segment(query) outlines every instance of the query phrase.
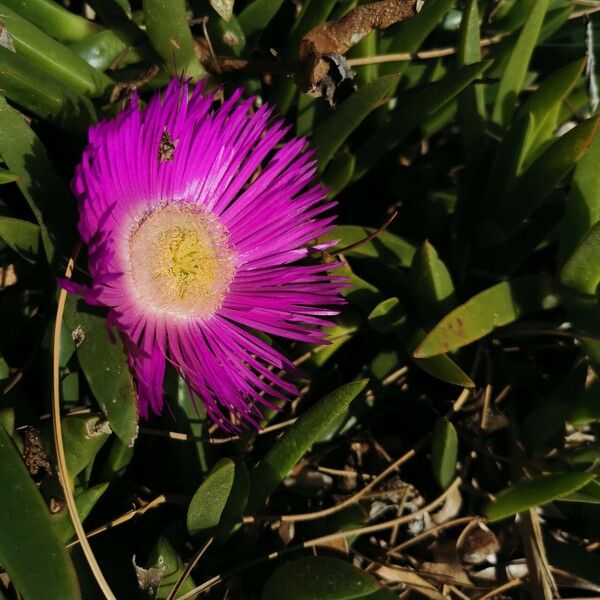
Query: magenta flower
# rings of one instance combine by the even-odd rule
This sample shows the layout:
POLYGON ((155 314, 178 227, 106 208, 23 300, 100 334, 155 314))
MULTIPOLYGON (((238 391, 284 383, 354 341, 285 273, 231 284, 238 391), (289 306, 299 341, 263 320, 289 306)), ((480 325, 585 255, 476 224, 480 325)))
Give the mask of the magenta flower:
POLYGON ((213 109, 214 94, 203 94, 203 82, 190 92, 187 83, 175 79, 162 95, 156 94, 143 110, 136 99, 115 120, 102 122, 90 130, 89 143, 74 177, 73 189, 80 202, 79 232, 88 249, 92 287, 76 287, 88 303, 109 307, 109 323, 116 325, 126 343, 130 365, 136 379, 140 414, 159 413, 163 406, 163 381, 168 360, 200 399, 210 417, 227 430, 249 424, 257 428, 262 406, 299 394, 297 388, 281 376, 296 369, 291 362, 255 334, 254 330, 303 342, 323 343, 327 317, 337 314, 343 278, 330 274, 333 265, 312 264, 304 260, 311 252, 310 243, 332 228, 333 216, 323 216, 335 203, 325 201, 325 190, 314 181, 315 164, 303 138, 282 142, 288 129, 281 121, 271 122, 272 110, 265 106, 252 113, 254 98, 240 102, 240 89, 220 107, 213 109))

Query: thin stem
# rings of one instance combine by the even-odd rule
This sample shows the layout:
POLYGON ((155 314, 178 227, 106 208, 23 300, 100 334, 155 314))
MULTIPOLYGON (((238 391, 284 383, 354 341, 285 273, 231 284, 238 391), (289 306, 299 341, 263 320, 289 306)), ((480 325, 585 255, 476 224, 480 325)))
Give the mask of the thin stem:
MULTIPOLYGON (((160 495, 143 507, 129 511, 105 524, 91 531, 86 534, 87 539, 89 539, 104 532, 114 528, 129 521, 133 518, 144 514, 151 509, 163 504, 166 503, 167 499, 164 495, 160 495)), ((78 538, 67 545, 67 549, 79 543, 78 538)))
MULTIPOLYGON (((457 50, 455 46, 441 48, 413 53, 396 53, 351 59, 347 59, 347 64, 352 67, 374 64, 379 64, 391 62, 403 62, 415 59, 420 59, 424 60, 449 56, 456 54, 457 50)), ((507 36, 501 35, 481 40, 480 47, 486 47, 498 43, 507 36)))
MULTIPOLYGON (((87 538, 80 518, 77 509, 70 482, 62 434, 62 427, 60 405, 60 391, 59 368, 60 344, 63 318, 67 296, 67 292, 64 288, 60 291, 56 315, 53 345, 53 374, 52 407, 54 438, 56 454, 58 465, 58 477, 63 489, 68 510, 74 529, 87 561, 99 587, 107 600, 117 600, 100 568, 87 538)), ((81 249, 81 242, 79 242, 73 252, 65 270, 65 278, 70 279, 73 272, 74 265, 81 249)))
POLYGON ((172 588, 167 597, 166 600, 173 600, 181 586, 190 574, 202 557, 210 547, 214 541, 214 537, 210 537, 197 552, 182 573, 172 588))
POLYGON ((340 249, 333 249, 335 254, 341 254, 347 252, 373 240, 389 227, 398 214, 398 211, 395 211, 382 225, 365 238, 354 243, 344 247, 340 249))
POLYGON ((387 551, 390 554, 400 553, 409 547, 429 537, 446 529, 452 528, 459 525, 471 523, 471 522, 480 520, 479 517, 468 516, 470 517, 463 517, 442 523, 425 531, 418 535, 403 542, 387 551))
POLYGON ((415 456, 417 452, 425 443, 430 437, 426 436, 407 452, 391 464, 369 483, 355 494, 338 504, 334 506, 314 512, 289 515, 248 517, 244 517, 244 523, 248 524, 263 520, 287 522, 300 522, 318 519, 325 517, 338 512, 346 507, 356 503, 390 474, 415 456))
POLYGON ((289 547, 252 560, 245 564, 213 577, 177 599, 178 600, 190 600, 207 591, 219 583, 256 565, 302 549, 311 548, 335 540, 386 530, 410 522, 424 514, 431 511, 446 500, 448 496, 454 492, 463 481, 457 477, 452 484, 437 498, 428 504, 408 515, 404 515, 388 521, 360 528, 339 532, 305 541, 301 544, 289 547))
MULTIPOLYGON (((213 445, 220 445, 241 440, 244 436, 217 437, 195 436, 183 433, 165 430, 141 427, 139 432, 143 434, 169 438, 177 441, 196 442, 201 442, 213 445)), ((263 435, 289 427, 297 420, 294 418, 265 428, 252 433, 252 435, 263 435)))

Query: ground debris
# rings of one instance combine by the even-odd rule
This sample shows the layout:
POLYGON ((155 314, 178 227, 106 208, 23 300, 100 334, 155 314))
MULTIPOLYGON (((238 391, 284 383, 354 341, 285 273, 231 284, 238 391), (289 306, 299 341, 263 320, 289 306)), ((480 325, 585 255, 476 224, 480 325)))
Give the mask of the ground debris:
POLYGON ((52 474, 52 469, 49 460, 40 442, 39 433, 33 426, 26 426, 20 430, 23 441, 23 458, 28 471, 34 480, 39 482, 46 474, 52 474))
POLYGON ((345 61, 344 54, 373 30, 383 30, 395 23, 414 16, 418 11, 419 0, 380 0, 380 1, 358 6, 336 21, 327 22, 314 28, 302 40, 299 54, 300 66, 296 74, 296 81, 301 90, 315 97, 325 96, 331 101, 336 88, 344 81, 353 78, 354 74, 345 61))

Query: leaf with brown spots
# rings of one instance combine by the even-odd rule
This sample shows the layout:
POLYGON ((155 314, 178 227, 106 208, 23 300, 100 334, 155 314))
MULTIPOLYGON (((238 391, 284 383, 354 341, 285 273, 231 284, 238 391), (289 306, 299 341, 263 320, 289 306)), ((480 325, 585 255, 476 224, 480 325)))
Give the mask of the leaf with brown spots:
POLYGON ((428 358, 456 350, 484 337, 498 328, 512 323, 524 315, 555 308, 559 302, 557 283, 552 277, 544 274, 523 277, 500 283, 481 292, 449 313, 438 323, 417 348, 414 353, 415 358, 428 358))

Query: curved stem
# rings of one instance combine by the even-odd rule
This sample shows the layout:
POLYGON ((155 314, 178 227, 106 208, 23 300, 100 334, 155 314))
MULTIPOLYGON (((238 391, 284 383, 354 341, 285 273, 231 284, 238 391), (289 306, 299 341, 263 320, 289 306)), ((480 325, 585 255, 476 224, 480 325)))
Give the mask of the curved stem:
MULTIPOLYGON (((62 426, 60 408, 60 392, 59 369, 60 342, 63 318, 67 296, 67 290, 61 289, 58 302, 54 332, 53 347, 53 358, 52 377, 53 381, 52 396, 52 407, 54 438, 55 447, 58 465, 58 476, 63 489, 66 503, 71 520, 78 539, 87 561, 99 587, 107 600, 117 600, 103 575, 87 538, 80 518, 77 509, 70 482, 62 434, 62 426)), ((79 241, 66 267, 65 278, 70 279, 72 275, 75 263, 81 249, 81 243, 79 241)))

